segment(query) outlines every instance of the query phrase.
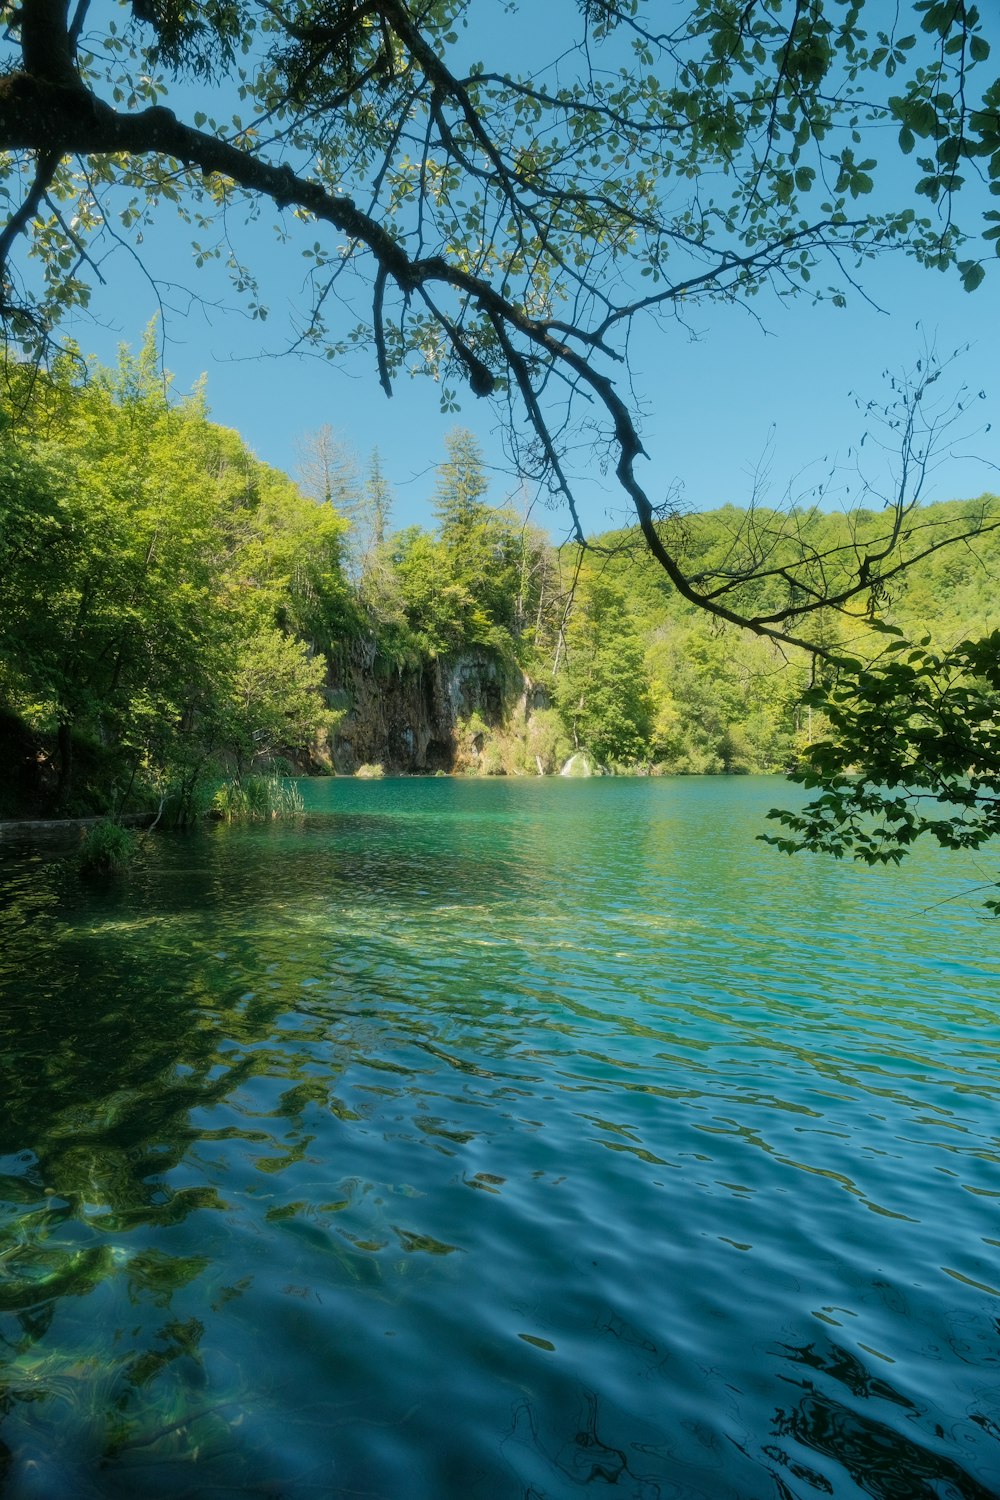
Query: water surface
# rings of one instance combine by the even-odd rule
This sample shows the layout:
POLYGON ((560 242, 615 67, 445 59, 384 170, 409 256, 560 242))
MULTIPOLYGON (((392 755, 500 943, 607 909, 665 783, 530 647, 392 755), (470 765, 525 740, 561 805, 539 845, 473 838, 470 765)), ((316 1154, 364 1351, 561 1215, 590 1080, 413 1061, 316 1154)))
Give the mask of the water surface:
POLYGON ((0 1090, 0 1489, 18 1499, 248 1494, 406 1500, 736 1500, 872 1496, 884 1500, 987 1500, 1000 1494, 1000 1090, 997 987, 1000 931, 972 902, 933 906, 957 887, 955 861, 929 853, 890 873, 777 854, 752 839, 783 785, 761 781, 309 782, 301 821, 146 838, 138 869, 107 887, 79 881, 58 845, 0 845, 0 1090))

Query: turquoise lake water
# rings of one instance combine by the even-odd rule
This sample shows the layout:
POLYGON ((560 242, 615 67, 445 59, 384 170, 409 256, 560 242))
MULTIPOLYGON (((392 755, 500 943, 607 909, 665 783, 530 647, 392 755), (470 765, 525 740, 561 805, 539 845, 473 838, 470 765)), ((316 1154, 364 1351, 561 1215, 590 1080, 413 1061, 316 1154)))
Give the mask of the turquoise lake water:
POLYGON ((937 905, 976 869, 932 850, 887 873, 804 856, 791 860, 754 841, 768 806, 799 794, 767 779, 305 782, 306 816, 288 823, 146 837, 137 869, 110 886, 80 882, 61 842, 0 844, 0 1492, 16 1500, 253 1495, 279 1500, 793 1500, 869 1496, 882 1500, 997 1500, 1000 1488, 1000 928, 971 900, 937 905))

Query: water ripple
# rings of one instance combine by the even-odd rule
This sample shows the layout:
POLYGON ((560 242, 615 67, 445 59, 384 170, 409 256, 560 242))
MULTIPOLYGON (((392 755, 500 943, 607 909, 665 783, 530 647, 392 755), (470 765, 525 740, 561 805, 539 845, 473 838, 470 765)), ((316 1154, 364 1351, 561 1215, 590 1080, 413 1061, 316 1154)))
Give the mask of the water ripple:
POLYGON ((0 1122, 0 1489, 17 1500, 251 1492, 419 1500, 570 1500, 583 1492, 657 1500, 805 1500, 809 1496, 987 1500, 1000 1491, 1000 1218, 996 979, 1000 929, 959 906, 937 907, 955 864, 928 854, 898 873, 783 860, 751 838, 781 787, 769 782, 430 783, 312 784, 309 815, 297 824, 148 839, 135 877, 107 891, 81 887, 52 850, 5 845, 0 863, 4 1118, 0 1122))

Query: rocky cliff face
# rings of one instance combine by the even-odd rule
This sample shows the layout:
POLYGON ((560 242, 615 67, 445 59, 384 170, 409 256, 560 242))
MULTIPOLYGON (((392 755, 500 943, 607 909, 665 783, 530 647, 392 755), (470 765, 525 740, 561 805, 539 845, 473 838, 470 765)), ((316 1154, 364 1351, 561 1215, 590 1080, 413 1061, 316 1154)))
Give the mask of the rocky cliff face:
POLYGON ((332 736, 332 769, 339 774, 352 774, 362 764, 381 764, 388 774, 430 773, 455 769, 457 749, 456 724, 475 713, 490 728, 502 724, 506 708, 523 691, 520 676, 511 681, 510 673, 485 652, 471 652, 450 660, 441 660, 417 670, 399 671, 385 669, 368 643, 357 643, 331 679, 332 701, 344 713, 332 736))

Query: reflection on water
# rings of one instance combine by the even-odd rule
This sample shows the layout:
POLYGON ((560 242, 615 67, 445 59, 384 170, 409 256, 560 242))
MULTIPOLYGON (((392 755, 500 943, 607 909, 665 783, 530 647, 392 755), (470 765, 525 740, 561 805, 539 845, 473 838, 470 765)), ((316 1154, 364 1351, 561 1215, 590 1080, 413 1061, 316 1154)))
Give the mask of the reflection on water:
POLYGON ((768 782, 469 783, 311 783, 299 823, 147 838, 139 870, 108 888, 79 883, 57 848, 0 847, 0 1090, 0 1488, 17 1500, 231 1493, 428 1500, 566 1500, 580 1494, 702 1500, 823 1495, 981 1499, 1000 1494, 1000 1219, 996 978, 999 929, 963 907, 934 908, 955 867, 929 855, 900 873, 783 860, 751 838, 779 787, 768 782))

